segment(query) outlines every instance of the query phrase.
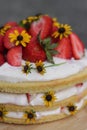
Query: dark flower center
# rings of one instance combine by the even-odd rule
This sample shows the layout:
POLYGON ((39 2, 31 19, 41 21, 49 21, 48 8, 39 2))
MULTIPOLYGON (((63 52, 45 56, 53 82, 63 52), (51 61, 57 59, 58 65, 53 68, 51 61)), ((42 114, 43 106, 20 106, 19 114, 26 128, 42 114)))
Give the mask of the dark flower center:
POLYGON ((58 29, 59 34, 60 33, 64 33, 65 32, 65 28, 63 27, 62 27, 58 29))
POLYGON ((75 111, 75 107, 73 106, 68 106, 68 110, 71 111, 75 111))
POLYGON ((4 116, 3 115, 3 112, 1 110, 0 112, 0 117, 4 116))
POLYGON ((17 39, 18 41, 22 41, 23 40, 23 36, 19 35, 18 34, 17 39))
POLYGON ((52 96, 51 95, 47 95, 46 98, 47 101, 51 101, 52 100, 52 96))
POLYGON ((38 73, 39 71, 40 73, 43 69, 42 66, 37 66, 38 73))
POLYGON ((32 113, 28 113, 28 118, 30 119, 34 118, 34 115, 32 113))
POLYGON ((24 71, 27 72, 28 69, 28 65, 25 65, 24 67, 24 71))

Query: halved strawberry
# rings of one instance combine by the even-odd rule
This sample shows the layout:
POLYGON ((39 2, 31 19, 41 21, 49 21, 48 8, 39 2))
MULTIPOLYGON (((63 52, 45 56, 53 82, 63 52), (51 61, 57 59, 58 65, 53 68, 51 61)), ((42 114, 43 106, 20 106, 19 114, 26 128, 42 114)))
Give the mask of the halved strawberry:
POLYGON ((43 17, 42 15, 40 19, 39 17, 39 20, 33 22, 30 27, 29 32, 32 36, 36 36, 40 33, 41 40, 42 39, 43 39, 47 37, 48 37, 51 32, 52 26, 52 18, 48 17, 50 16, 43 15, 43 17))
POLYGON ((1 52, 0 54, 0 66, 5 63, 5 59, 3 54, 1 52))
POLYGON ((20 33, 23 29, 22 27, 13 27, 7 31, 4 37, 4 45, 6 49, 9 49, 15 46, 15 43, 10 41, 9 35, 10 33, 14 33, 15 29, 16 30, 20 33))
POLYGON ((58 52, 58 54, 54 56, 61 58, 67 59, 71 59, 72 57, 72 50, 71 43, 69 37, 65 38, 62 38, 62 40, 59 40, 58 43, 58 47, 56 49, 58 52))
POLYGON ((23 59, 26 60, 33 62, 40 61, 38 60, 44 61, 46 59, 46 55, 43 49, 38 42, 37 38, 36 37, 32 37, 30 43, 24 48, 23 49, 23 59))
POLYGON ((20 46, 16 46, 18 47, 14 47, 9 50, 7 54, 7 61, 10 65, 15 66, 20 66, 22 61, 22 47, 20 46))
POLYGON ((83 57, 84 53, 84 47, 83 43, 80 39, 75 33, 71 33, 70 36, 71 44, 72 46, 73 56, 75 59, 79 59, 83 57))

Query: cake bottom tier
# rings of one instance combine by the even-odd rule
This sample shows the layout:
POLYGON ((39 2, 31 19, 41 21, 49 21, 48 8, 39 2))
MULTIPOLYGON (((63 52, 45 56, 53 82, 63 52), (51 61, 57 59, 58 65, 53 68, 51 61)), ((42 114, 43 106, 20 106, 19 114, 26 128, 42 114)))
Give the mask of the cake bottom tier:
POLYGON ((67 106, 59 106, 55 108, 53 108, 49 110, 39 111, 35 111, 32 109, 29 111, 24 111, 26 112, 20 110, 20 111, 14 111, 8 110, 10 111, 5 111, 3 108, 3 104, 2 107, 0 109, 0 122, 12 123, 17 124, 31 124, 44 123, 50 121, 52 121, 64 118, 69 116, 74 115, 80 110, 84 107, 86 106, 87 102, 87 96, 85 96, 78 102, 76 102, 72 104, 72 98, 70 102, 67 106))

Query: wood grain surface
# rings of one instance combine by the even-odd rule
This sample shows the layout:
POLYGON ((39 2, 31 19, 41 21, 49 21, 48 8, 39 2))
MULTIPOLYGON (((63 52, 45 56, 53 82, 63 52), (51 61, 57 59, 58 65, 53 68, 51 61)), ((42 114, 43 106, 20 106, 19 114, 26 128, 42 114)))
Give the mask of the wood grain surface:
POLYGON ((79 112, 75 115, 71 117, 66 118, 61 120, 48 123, 36 125, 18 125, 8 124, 0 123, 0 130, 87 130, 87 107, 84 108, 84 109, 79 112))

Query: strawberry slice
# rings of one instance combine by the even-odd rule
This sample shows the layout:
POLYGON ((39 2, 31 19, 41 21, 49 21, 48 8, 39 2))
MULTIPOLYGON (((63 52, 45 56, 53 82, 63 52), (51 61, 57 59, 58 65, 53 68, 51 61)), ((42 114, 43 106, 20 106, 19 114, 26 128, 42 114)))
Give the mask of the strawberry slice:
POLYGON ((24 60, 28 60, 32 62, 35 62, 40 60, 43 61, 46 59, 46 55, 43 49, 38 42, 37 38, 36 37, 32 37, 30 43, 24 48, 23 49, 23 58, 24 60))
POLYGON ((58 52, 58 54, 54 56, 61 58, 67 59, 71 59, 72 57, 72 50, 71 43, 69 37, 67 38, 61 38, 63 39, 58 41, 58 45, 56 49, 58 52))
POLYGON ((39 17, 39 20, 33 22, 30 27, 29 32, 32 36, 36 36, 40 33, 41 40, 42 39, 43 39, 49 36, 50 33, 52 28, 52 18, 51 18, 48 16, 43 15, 40 19, 39 17))
POLYGON ((30 103, 30 99, 31 95, 28 93, 26 93, 28 103, 30 103))
POLYGON ((3 54, 1 52, 0 54, 0 66, 5 63, 5 59, 3 54))
POLYGON ((83 43, 75 33, 71 33, 70 35, 71 45, 72 45, 73 57, 78 60, 79 59, 83 57, 84 53, 84 47, 83 43))
POLYGON ((9 49, 15 46, 15 43, 10 41, 9 34, 14 32, 16 29, 19 33, 24 30, 23 29, 22 27, 13 27, 7 31, 4 37, 4 45, 6 49, 9 49))
POLYGON ((7 61, 10 65, 15 66, 20 66, 22 61, 22 47, 20 46, 16 46, 18 47, 14 47, 9 50, 7 54, 7 61))
POLYGON ((83 83, 79 83, 74 86, 78 87, 82 87, 83 85, 83 83))

